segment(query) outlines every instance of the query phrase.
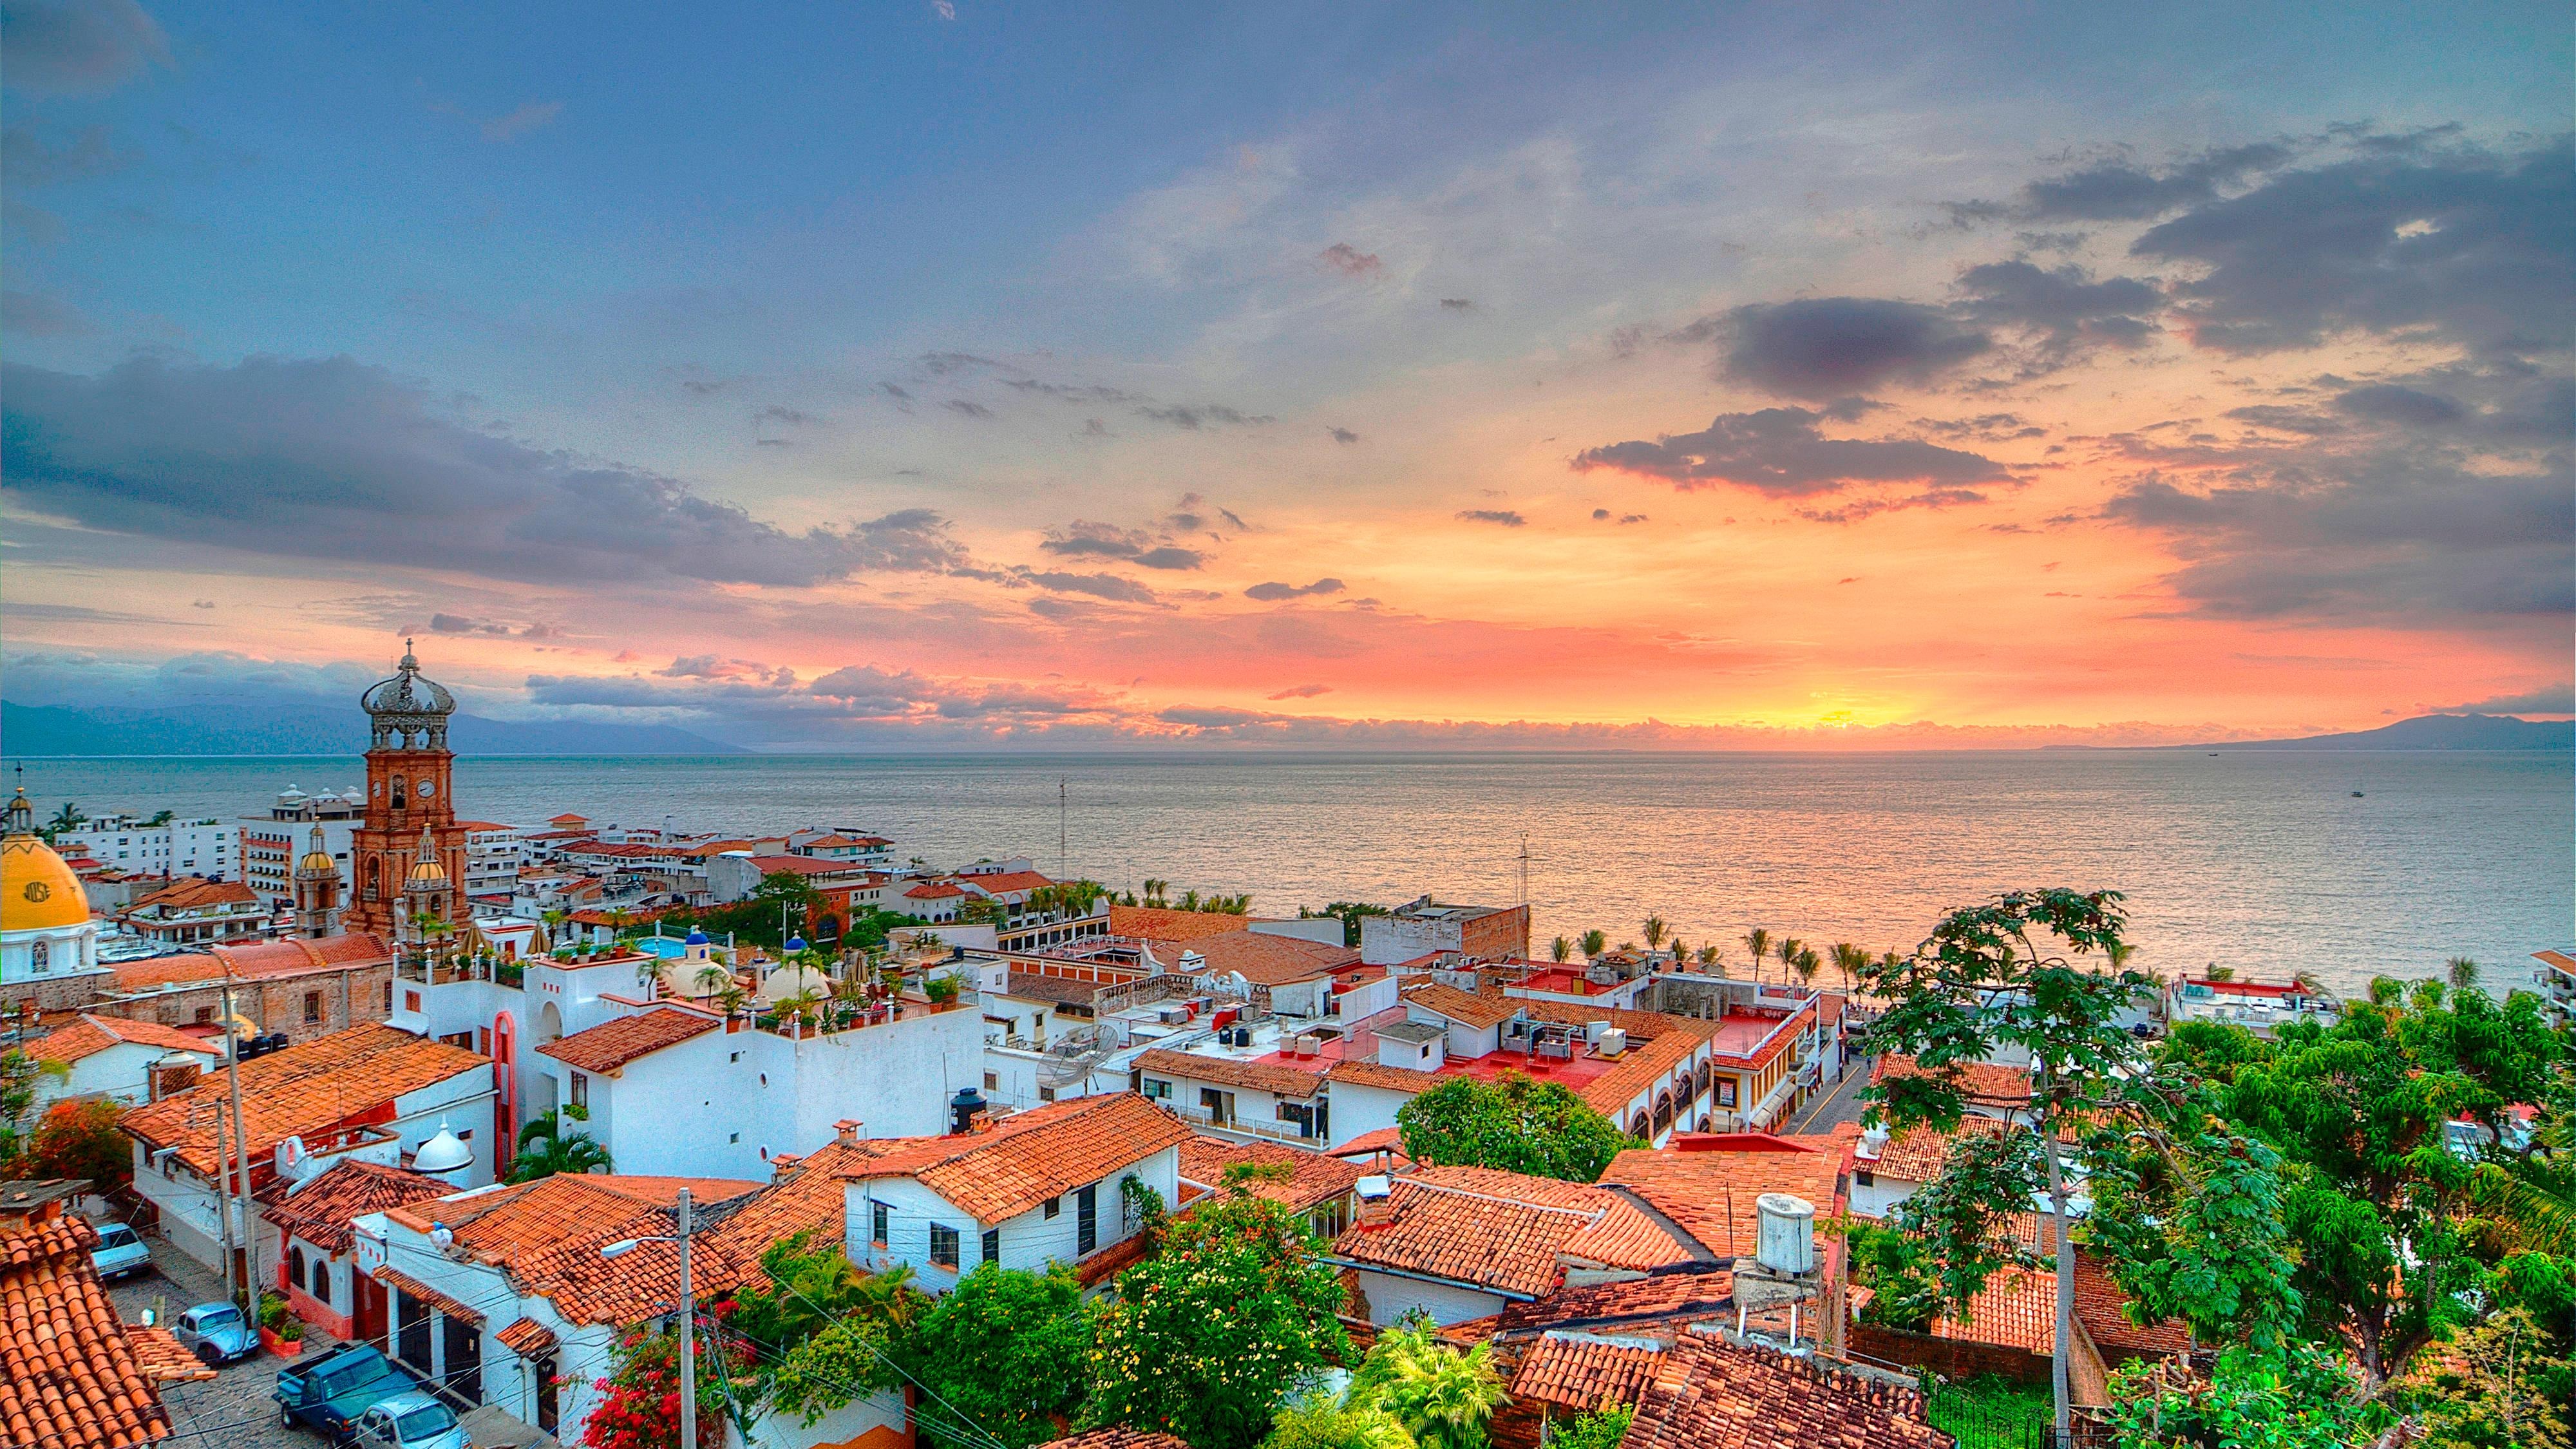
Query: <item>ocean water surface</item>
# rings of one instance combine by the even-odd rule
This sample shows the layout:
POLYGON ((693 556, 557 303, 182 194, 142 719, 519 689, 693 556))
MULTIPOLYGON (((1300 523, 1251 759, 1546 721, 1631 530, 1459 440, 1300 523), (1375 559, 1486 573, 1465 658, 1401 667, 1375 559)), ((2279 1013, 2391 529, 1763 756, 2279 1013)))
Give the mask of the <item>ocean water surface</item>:
MULTIPOLYGON (((1596 927, 1627 941, 1656 913, 1691 946, 1715 938, 1741 973, 1748 928, 1881 949, 1911 945, 1943 910, 2007 888, 2054 885, 2125 892, 2141 967, 2175 973, 2221 962, 2262 978, 2308 969, 2349 991, 2375 975, 2428 976, 2453 954, 2479 959, 2495 983, 2527 981, 2530 952, 2576 939, 2576 761, 2562 753, 2228 752, 2183 750, 1818 754, 1527 754, 600 758, 462 757, 456 767, 457 806, 468 816, 530 825, 569 810, 597 821, 731 832, 826 824, 864 828, 939 866, 1014 853, 1124 889, 1149 876, 1203 891, 1249 892, 1262 914, 1344 899, 1394 903, 1425 894, 1510 905, 1526 886, 1538 942, 1596 927)), ((297 758, 29 759, 24 779, 44 815, 68 797, 93 814, 116 809, 236 816, 263 812, 278 789, 344 787, 363 778, 357 759, 297 758)))

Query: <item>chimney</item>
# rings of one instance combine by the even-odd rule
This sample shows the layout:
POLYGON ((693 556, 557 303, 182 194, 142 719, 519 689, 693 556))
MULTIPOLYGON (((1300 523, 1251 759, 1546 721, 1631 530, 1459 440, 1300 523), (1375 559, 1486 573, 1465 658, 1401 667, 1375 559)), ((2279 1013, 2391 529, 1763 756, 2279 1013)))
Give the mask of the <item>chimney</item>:
POLYGON ((842 1119, 834 1124, 837 1144, 843 1146, 854 1146, 858 1140, 863 1123, 858 1119, 842 1119))
POLYGON ((1354 1189, 1357 1200, 1356 1225, 1365 1228, 1377 1228, 1389 1225, 1392 1221, 1391 1199, 1392 1191, 1391 1179, 1384 1175, 1370 1175, 1358 1179, 1354 1189))
POLYGON ((771 1156, 770 1163, 773 1173, 773 1182, 784 1180, 803 1159, 799 1154, 779 1153, 771 1156))

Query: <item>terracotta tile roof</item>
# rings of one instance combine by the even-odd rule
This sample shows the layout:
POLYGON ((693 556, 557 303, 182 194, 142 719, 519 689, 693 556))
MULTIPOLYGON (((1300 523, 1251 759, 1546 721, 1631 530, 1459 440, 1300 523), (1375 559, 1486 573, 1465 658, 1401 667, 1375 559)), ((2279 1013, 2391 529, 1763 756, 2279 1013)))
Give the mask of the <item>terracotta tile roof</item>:
POLYGON ((1935 1336, 2009 1347, 2042 1357, 2054 1354, 2056 1283, 2054 1271, 2009 1267, 1992 1272, 1983 1288, 1968 1301, 1963 1317, 1939 1316, 1929 1330, 1935 1336))
POLYGON ((1616 1341, 1588 1334, 1548 1331, 1530 1344, 1510 1381, 1508 1390, 1513 1399, 1535 1399, 1581 1414, 1612 1405, 1631 1405, 1654 1378, 1664 1356, 1661 1348, 1637 1341, 1616 1341))
POLYGON ((628 1323, 666 1311, 677 1299, 677 1250, 668 1242, 644 1243, 614 1261, 601 1258, 599 1248, 613 1241, 673 1233, 672 1207, 679 1187, 690 1187, 701 1227, 694 1241, 692 1271, 701 1292, 716 1293, 757 1271, 757 1249, 746 1255, 727 1242, 720 1222, 707 1222, 760 1189, 757 1184, 738 1180, 596 1175, 559 1175, 512 1188, 489 1189, 390 1210, 387 1219, 423 1233, 434 1219, 446 1223, 472 1259, 503 1267, 519 1291, 549 1299, 559 1314, 576 1323, 628 1323))
POLYGON ((1931 1126, 1917 1127, 1890 1139, 1874 1160, 1855 1156, 1851 1167, 1906 1182, 1927 1183, 1934 1181, 1946 1166, 1954 1144, 1964 1136, 1996 1136, 2016 1129, 1994 1119, 1970 1115, 1963 1118, 1957 1132, 1945 1133, 1931 1126))
POLYGON ((1044 1001, 1060 1005, 1092 1006, 1096 992, 1103 988, 1103 982, 1076 980, 1039 971, 1013 969, 1008 971, 1003 995, 1020 999, 1044 1001))
POLYGON ((521 1317, 497 1332, 496 1338, 504 1345, 523 1358, 531 1358, 541 1355, 556 1344, 555 1335, 532 1319, 521 1317))
POLYGON ((1590 1328, 1613 1334, 1626 1325, 1662 1324, 1731 1315, 1733 1306, 1733 1272, 1724 1269, 1709 1271, 1681 1271, 1565 1289, 1544 1299, 1509 1304, 1496 1319, 1495 1333, 1520 1335, 1551 1328, 1590 1328))
POLYGON ((1780 1139, 1800 1145, 1805 1151, 1711 1151, 1676 1148, 1634 1149, 1618 1154, 1599 1179, 1600 1186, 1631 1190, 1722 1259, 1751 1254, 1758 1234, 1756 1202, 1764 1192, 1788 1193, 1808 1200, 1821 1220, 1833 1214, 1847 1142, 1859 1130, 1854 1126, 1830 1136, 1780 1139))
POLYGON ((1112 903, 1108 930, 1111 935, 1165 941, 1194 941, 1207 936, 1248 931, 1251 917, 1229 914, 1119 905, 1112 903))
POLYGON ((1343 1158, 1366 1156, 1382 1151, 1402 1153, 1401 1128, 1391 1126, 1372 1130, 1351 1139, 1331 1151, 1331 1155, 1343 1158))
POLYGON ((1580 1098, 1625 1130, 1630 1102, 1671 1076, 1705 1046, 1702 1040, 1690 1034, 1674 1030, 1639 1045, 1632 1042, 1610 1070, 1578 1089, 1580 1098))
POLYGON ((166 1327, 129 1324, 123 1329, 138 1368, 146 1378, 156 1384, 211 1381, 219 1377, 218 1371, 207 1365, 178 1340, 174 1332, 166 1327))
POLYGON ((484 1316, 474 1308, 389 1266, 376 1268, 372 1276, 375 1281, 389 1288, 398 1289, 407 1297, 421 1301, 452 1319, 458 1319, 478 1326, 484 1323, 484 1316))
POLYGON ((1367 1060, 1341 1060, 1330 1065, 1324 1073, 1331 1082, 1413 1093, 1428 1091, 1442 1080, 1438 1074, 1390 1066, 1367 1060))
POLYGON ((1179 1177, 1184 1184, 1195 1184, 1212 1192, 1220 1190, 1226 1168, 1243 1163, 1289 1168, 1291 1175, 1284 1181, 1256 1181, 1248 1184, 1251 1194, 1280 1202, 1294 1212, 1304 1212, 1347 1195, 1367 1171, 1358 1164, 1316 1152, 1270 1143, 1242 1143, 1196 1134, 1181 1144, 1179 1177))
MULTIPOLYGON (((2177 1319, 2140 1327, 2130 1321, 2125 1310, 2131 1300, 2117 1285, 2104 1258, 2078 1244, 2075 1262, 2075 1311, 2090 1339, 2107 1354, 2122 1357, 2132 1354, 2166 1357, 2190 1347, 2189 1326, 2177 1319)), ((2055 1234, 2051 1217, 2026 1212, 2009 1215, 1999 1235, 2040 1261, 2035 1271, 2047 1279, 2053 1294, 2055 1234)))
POLYGON ((1163 1049, 1151 1049, 1139 1055, 1134 1067, 1149 1075, 1162 1075, 1274 1095, 1301 1101, 1311 1098, 1324 1087, 1324 1073, 1275 1064, 1238 1060, 1163 1049))
POLYGON ((0 1223, 0 1441, 44 1449, 125 1448, 161 1438, 170 1431, 170 1417, 91 1266, 89 1254, 98 1239, 88 1225, 49 1205, 28 1218, 0 1223))
POLYGON ((1006 1117, 988 1131, 940 1137, 890 1140, 878 1155, 845 1171, 854 1180, 901 1176, 914 1179, 984 1224, 998 1223, 1081 1186, 1096 1182, 1164 1148, 1178 1146, 1193 1134, 1180 1120, 1133 1093, 1116 1093, 1052 1104, 1006 1117))
POLYGON ((25 1051, 37 1060, 72 1063, 121 1044, 135 1044, 220 1057, 220 1046, 155 1022, 83 1014, 71 1023, 26 1045, 25 1051))
MULTIPOLYGON (((342 1124, 370 1117, 399 1097, 474 1070, 490 1071, 491 1060, 464 1049, 414 1037, 396 1028, 370 1022, 243 1063, 238 1070, 250 1156, 256 1163, 288 1136, 317 1137, 342 1124)), ((175 1147, 178 1160, 202 1175, 212 1175, 231 1154, 219 1146, 216 1129, 218 1096, 227 1090, 223 1080, 212 1080, 128 1112, 119 1125, 152 1148, 175 1147)))
POLYGON ((298 1185, 282 1181, 261 1192, 262 1216, 277 1227, 334 1256, 347 1252, 354 1238, 353 1218, 452 1193, 455 1186, 407 1169, 357 1161, 342 1161, 298 1185))
POLYGON ((1796 1359, 1764 1349, 1740 1347, 1693 1332, 1680 1335, 1644 1391, 1621 1449, 1926 1449, 1954 1449, 1953 1437, 1928 1425, 1922 1395, 1824 1364, 1796 1359))
MULTIPOLYGON (((2001 1109, 2025 1107, 2032 1097, 2028 1071, 1983 1062, 1957 1063, 1945 1075, 1954 1076, 1969 1105, 2001 1109)), ((1912 1056, 1890 1055, 1879 1058, 1871 1071, 1873 1086, 1890 1078, 1937 1075, 1919 1066, 1912 1056)))
POLYGON ((442 1224, 453 1234, 455 1247, 479 1262, 504 1266, 568 1242, 613 1242, 603 1231, 648 1210, 673 1205, 679 1188, 688 1187, 699 1209, 754 1192, 761 1185, 743 1180, 606 1174, 558 1174, 523 1184, 500 1185, 385 1208, 386 1219, 423 1234, 442 1224))
POLYGON ((721 1020, 704 1013, 672 1007, 657 1008, 608 1021, 538 1047, 538 1051, 579 1069, 595 1073, 611 1073, 647 1055, 721 1028, 721 1020))
POLYGON ((214 947, 205 953, 190 953, 122 964, 115 968, 116 990, 123 993, 222 980, 229 961, 234 979, 262 979, 390 964, 393 955, 383 939, 371 933, 355 932, 313 940, 299 938, 234 947, 214 947))
POLYGON ((245 884, 235 881, 209 881, 198 877, 179 880, 134 902, 127 908, 129 913, 153 909, 163 912, 218 906, 258 905, 261 898, 245 884))
POLYGON ((1186 1442, 1168 1434, 1120 1426, 1090 1430, 1036 1446, 1035 1449, 1190 1449, 1186 1442))
MULTIPOLYGON (((1333 1254, 1351 1263, 1469 1284, 1505 1295, 1539 1298, 1555 1290, 1563 1274, 1559 1256, 1567 1244, 1613 1215, 1643 1223, 1633 1206, 1600 1188, 1480 1168, 1436 1167, 1393 1179, 1384 1224, 1351 1227, 1333 1242, 1333 1254)), ((1680 1259, 1680 1249, 1665 1238, 1666 1262, 1680 1259)))
POLYGON ((968 873, 957 877, 960 881, 986 893, 995 895, 1037 890, 1054 884, 1052 879, 1034 871, 1020 871, 988 874, 968 873))
POLYGON ((1407 1006, 1418 1006, 1447 1018, 1479 1029, 1497 1026, 1519 1013, 1523 1003, 1516 999, 1477 996, 1437 982, 1430 982, 1410 987, 1401 994, 1407 1006))
POLYGON ((946 882, 927 882, 904 891, 905 897, 913 899, 942 899, 962 896, 966 893, 963 888, 946 882))
POLYGON ((1240 973, 1250 985, 1274 987, 1311 979, 1349 968, 1360 960, 1356 949, 1290 937, 1268 935, 1241 929, 1187 938, 1151 938, 1157 958, 1168 968, 1178 970, 1181 951, 1196 951, 1206 963, 1198 970, 1211 974, 1240 973))

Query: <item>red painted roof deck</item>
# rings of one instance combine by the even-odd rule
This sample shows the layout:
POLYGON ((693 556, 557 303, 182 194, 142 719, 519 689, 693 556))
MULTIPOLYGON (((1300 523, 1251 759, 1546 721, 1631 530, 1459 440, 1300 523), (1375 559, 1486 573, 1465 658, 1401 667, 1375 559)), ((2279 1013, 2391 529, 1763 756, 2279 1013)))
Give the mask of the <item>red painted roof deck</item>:
POLYGON ((1521 980, 1505 983, 1512 987, 1555 994, 1588 996, 1607 989, 1587 980, 1583 974, 1570 968, 1549 968, 1532 972, 1521 980))
MULTIPOLYGON (((1577 1091, 1619 1066, 1619 1060, 1587 1055, 1568 1060, 1533 1057, 1517 1051, 1499 1050, 1477 1059, 1448 1058, 1441 1067, 1427 1075, 1440 1079, 1465 1076, 1488 1082, 1497 1080, 1506 1073, 1520 1073, 1541 1081, 1556 1082, 1577 1091)), ((1249 1060, 1261 1065, 1320 1072, 1345 1059, 1345 1041, 1337 1040, 1323 1043, 1318 1055, 1310 1057, 1274 1052, 1249 1060)), ((1373 1050, 1347 1060, 1375 1061, 1373 1050)))
POLYGON ((1741 1058, 1754 1056, 1765 1039, 1781 1028, 1788 1016, 1729 1012, 1714 1023, 1716 1031, 1710 1040, 1713 1055, 1741 1058))

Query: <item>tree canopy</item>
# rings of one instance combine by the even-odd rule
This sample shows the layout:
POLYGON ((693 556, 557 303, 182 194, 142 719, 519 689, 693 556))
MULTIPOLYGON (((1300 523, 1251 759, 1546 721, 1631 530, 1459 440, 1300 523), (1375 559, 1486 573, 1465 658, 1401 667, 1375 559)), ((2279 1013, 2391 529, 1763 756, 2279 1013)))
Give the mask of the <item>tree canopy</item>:
POLYGON ((1494 1082, 1455 1076, 1410 1099, 1398 1110, 1398 1127, 1405 1152, 1419 1162, 1442 1166, 1476 1166, 1578 1182, 1595 1182, 1620 1150, 1640 1145, 1561 1083, 1538 1081, 1518 1072, 1507 1072, 1494 1082))

